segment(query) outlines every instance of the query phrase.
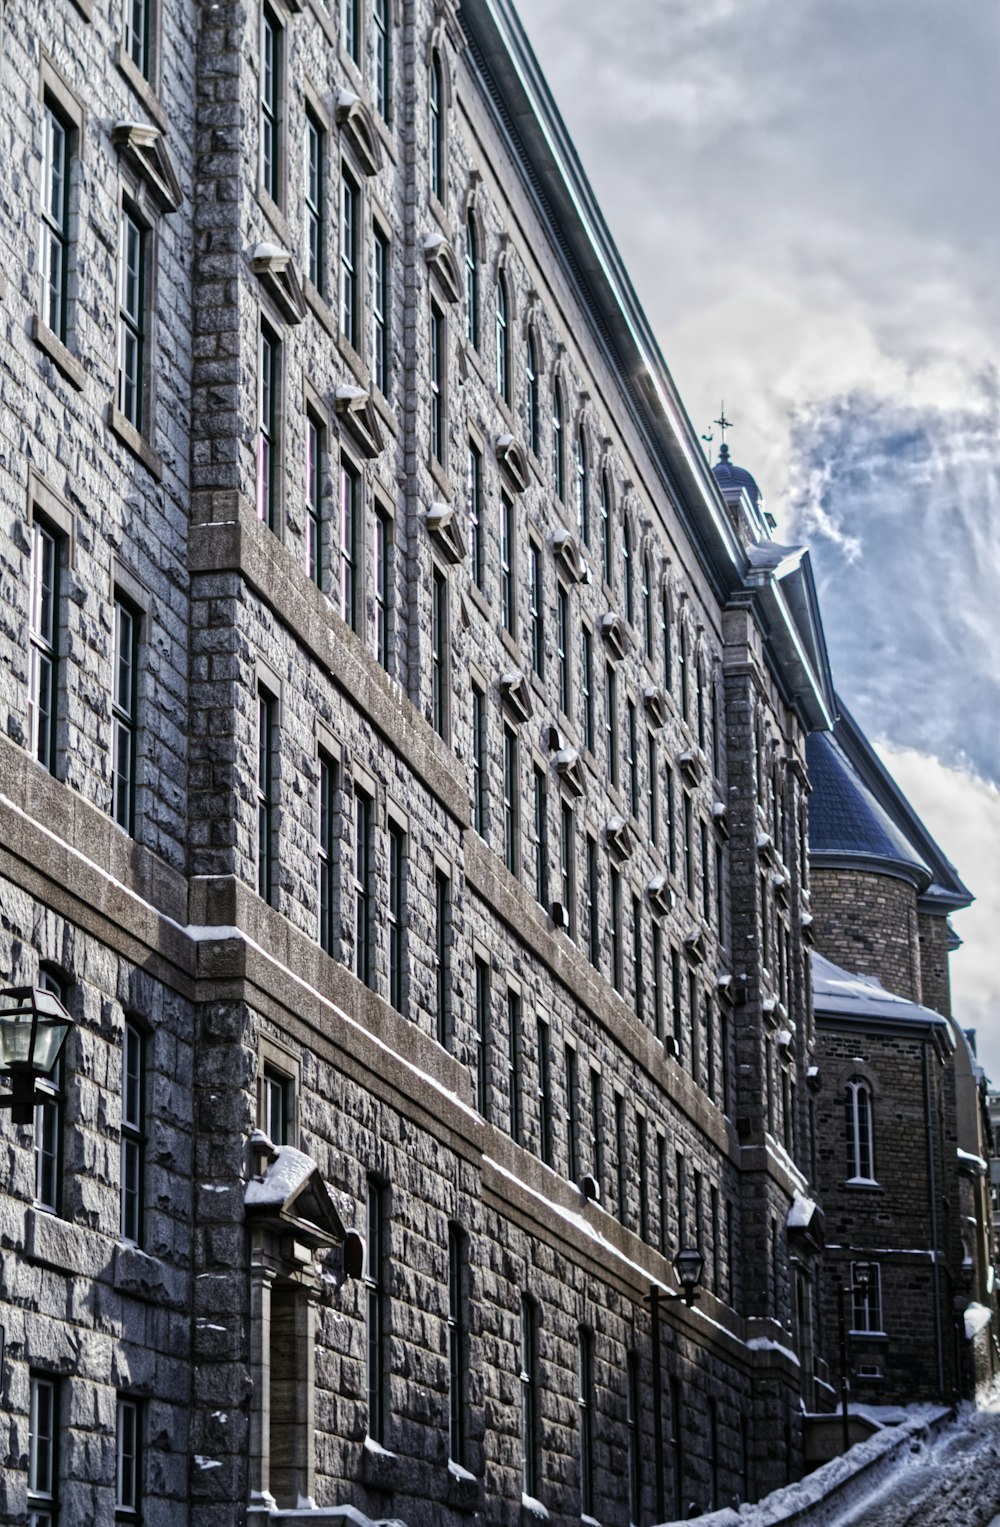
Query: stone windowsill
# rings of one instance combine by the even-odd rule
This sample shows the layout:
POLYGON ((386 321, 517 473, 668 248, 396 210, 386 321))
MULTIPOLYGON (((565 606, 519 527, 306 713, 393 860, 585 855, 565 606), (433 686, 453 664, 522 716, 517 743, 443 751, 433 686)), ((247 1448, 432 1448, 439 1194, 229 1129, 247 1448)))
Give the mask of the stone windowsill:
POLYGON ((79 391, 83 390, 86 378, 82 363, 44 322, 37 314, 32 316, 31 329, 31 336, 38 347, 44 351, 70 383, 79 391))
POLYGON ((156 481, 162 481, 164 470, 162 459, 144 437, 114 404, 109 402, 105 415, 107 425, 122 443, 144 464, 156 481))

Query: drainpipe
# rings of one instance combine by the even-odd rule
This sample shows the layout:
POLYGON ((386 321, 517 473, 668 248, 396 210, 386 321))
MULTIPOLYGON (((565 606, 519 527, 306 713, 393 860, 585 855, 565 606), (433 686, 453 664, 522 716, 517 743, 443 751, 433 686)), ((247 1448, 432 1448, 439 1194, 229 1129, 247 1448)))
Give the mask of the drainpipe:
POLYGON ((936 1351, 940 1400, 945 1401, 945 1387, 941 1312, 940 1273, 939 1264, 937 1198, 935 1175, 935 1149, 930 1076, 930 1038, 925 1038, 923 1049, 925 1116, 928 1158, 928 1183, 931 1232, 931 1246, 933 1258, 933 1299, 936 1351))

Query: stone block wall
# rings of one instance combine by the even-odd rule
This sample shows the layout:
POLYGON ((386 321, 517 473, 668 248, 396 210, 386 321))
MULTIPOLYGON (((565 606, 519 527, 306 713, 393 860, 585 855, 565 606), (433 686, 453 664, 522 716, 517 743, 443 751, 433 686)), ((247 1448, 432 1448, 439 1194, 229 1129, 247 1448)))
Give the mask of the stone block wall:
MULTIPOLYGON (((849 971, 876 977, 888 990, 916 1002, 922 1002, 921 953, 915 888, 908 881, 888 875, 813 866, 811 874, 811 902, 817 948, 827 957, 849 971)), ((941 976, 936 977, 936 990, 941 990, 941 976)))

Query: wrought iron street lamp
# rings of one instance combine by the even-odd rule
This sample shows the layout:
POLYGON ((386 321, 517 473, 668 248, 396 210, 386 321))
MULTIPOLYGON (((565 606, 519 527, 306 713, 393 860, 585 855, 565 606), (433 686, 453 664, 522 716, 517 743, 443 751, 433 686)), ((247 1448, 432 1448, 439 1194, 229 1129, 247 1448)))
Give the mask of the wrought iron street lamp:
POLYGON ((24 1124, 32 1121, 35 1102, 46 1100, 35 1092, 35 1081, 50 1075, 59 1057, 73 1021, 55 993, 42 987, 14 987, 0 991, 0 1075, 10 1079, 11 1091, 0 1095, 0 1108, 10 1108, 14 1123, 24 1124))
POLYGON ((685 1302, 688 1307, 692 1306, 699 1296, 698 1287, 702 1280, 704 1265, 704 1256, 699 1249, 692 1247, 682 1247, 676 1252, 672 1263, 676 1278, 683 1288, 685 1302))

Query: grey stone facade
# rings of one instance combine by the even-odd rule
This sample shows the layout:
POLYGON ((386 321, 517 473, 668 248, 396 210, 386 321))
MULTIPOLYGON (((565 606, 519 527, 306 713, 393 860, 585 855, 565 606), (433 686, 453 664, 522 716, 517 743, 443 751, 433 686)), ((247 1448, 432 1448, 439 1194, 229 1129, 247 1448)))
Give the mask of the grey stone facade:
POLYGON ((810 1197, 815 1125, 807 1082, 815 1041, 806 964, 806 733, 834 716, 808 557, 773 549, 755 486, 710 472, 511 11, 442 0, 356 6, 356 61, 345 7, 304 0, 258 5, 152 4, 146 80, 124 46, 120 9, 61 0, 42 30, 37 7, 3 8, 1 312, 0 967, 4 983, 58 979, 77 1024, 63 1068, 59 1202, 40 1205, 31 1131, 3 1126, 4 1519, 45 1507, 32 1446, 31 1387, 54 1385, 58 1444, 51 1483, 63 1525, 113 1520, 123 1451, 115 1409, 137 1407, 142 1520, 205 1527, 352 1511, 409 1524, 650 1521, 765 1492, 802 1468, 801 1410, 831 1401, 816 1320, 819 1234, 787 1216, 810 1197), (62 337, 41 324, 40 213, 46 108, 69 133, 68 304, 62 337), (123 204, 145 228, 144 404, 136 425, 119 412, 119 223, 123 204), (55 750, 46 770, 32 731, 36 522, 58 548, 55 750), (116 815, 116 597, 139 621, 134 817, 124 831, 116 815), (142 1144, 141 1232, 122 1235, 123 1141, 142 1144), (122 1114, 125 1025, 144 1036, 139 1132, 122 1114), (693 1310, 681 1300, 669 1259, 686 1243, 705 1252, 704 1290, 693 1310), (662 1406, 655 1416, 650 1290, 660 1293, 662 1406), (470 515, 470 452, 482 465, 477 517, 470 515), (427 150, 432 117, 442 135, 438 185, 427 150), (537 380, 537 423, 529 411, 528 345, 537 380), (307 203, 318 219, 312 278, 307 203), (376 239, 388 264, 375 293, 376 239), (311 131, 317 175, 302 170, 311 131))

